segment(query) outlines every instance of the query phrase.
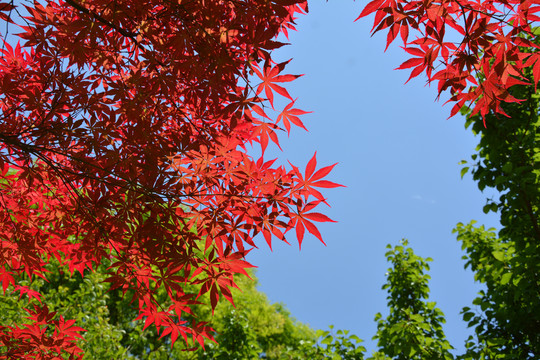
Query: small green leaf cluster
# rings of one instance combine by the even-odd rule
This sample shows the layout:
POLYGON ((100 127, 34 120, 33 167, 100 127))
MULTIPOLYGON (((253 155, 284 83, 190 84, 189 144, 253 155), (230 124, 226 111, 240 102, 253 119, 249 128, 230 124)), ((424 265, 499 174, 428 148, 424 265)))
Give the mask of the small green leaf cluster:
POLYGON ((356 335, 352 334, 347 330, 340 330, 334 331, 334 325, 329 325, 330 330, 317 330, 316 334, 318 335, 319 340, 316 346, 311 346, 306 353, 310 353, 310 359, 319 360, 327 359, 338 360, 342 359, 347 360, 363 360, 366 349, 360 345, 363 341, 356 335))

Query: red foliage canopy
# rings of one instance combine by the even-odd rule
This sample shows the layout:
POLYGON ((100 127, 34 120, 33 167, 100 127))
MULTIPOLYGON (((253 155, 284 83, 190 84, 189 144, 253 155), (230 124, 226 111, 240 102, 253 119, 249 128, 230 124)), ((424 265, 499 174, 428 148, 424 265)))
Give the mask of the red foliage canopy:
POLYGON ((484 115, 491 110, 504 115, 500 102, 518 102, 508 91, 510 87, 528 81, 522 76, 524 70, 531 67, 536 85, 540 80, 540 47, 533 42, 539 33, 533 28, 540 26, 540 5, 537 0, 373 0, 364 8, 359 18, 375 13, 373 33, 387 29, 387 48, 399 35, 404 45, 404 50, 413 57, 402 64, 399 69, 413 68, 410 78, 426 73, 429 82, 437 82, 439 93, 449 89, 451 93, 451 101, 455 103, 450 116, 455 115, 463 106, 474 104, 473 113, 479 112, 484 115), (417 37, 411 41, 409 34, 410 29, 416 30, 417 37))
MULTIPOLYGON (((179 335, 202 344, 203 338, 211 338, 211 329, 204 324, 185 323, 183 315, 196 303, 197 295, 184 293, 186 283, 199 285, 199 295, 210 291, 211 307, 216 305, 221 295, 231 301, 230 288, 234 286, 233 276, 252 266, 243 259, 260 232, 270 245, 274 237, 286 242, 286 233, 292 229, 301 245, 305 229, 322 240, 314 222, 332 221, 327 217, 311 210, 326 199, 315 189, 339 186, 323 179, 332 167, 317 170, 314 155, 303 175, 295 166, 290 170, 262 159, 252 159, 245 145, 259 142, 264 152, 270 140, 276 143, 281 120, 288 132, 292 123, 304 127, 297 116, 306 112, 292 108, 293 100, 283 85, 299 76, 283 74, 286 64, 272 62, 271 51, 285 44, 276 41, 276 36, 294 28, 294 15, 308 11, 305 0, 239 1, 207 0, 84 0, 35 1, 31 6, 0 0, 0 28, 21 31, 16 35, 3 32, 0 47, 0 281, 4 291, 19 291, 39 300, 39 294, 18 284, 21 275, 47 277, 43 267, 52 256, 76 272, 90 271, 105 258, 112 262, 109 279, 113 288, 134 289, 141 316, 175 341, 179 335), (264 111, 273 107, 275 94, 290 102, 274 121, 264 111), (154 301, 157 288, 165 288, 173 305, 165 308, 154 301)), ((80 330, 69 321, 56 319, 44 303, 30 311, 30 325, 0 325, 0 344, 8 349, 1 357, 34 356, 46 358, 65 351, 79 357, 81 352, 74 344, 80 330)))

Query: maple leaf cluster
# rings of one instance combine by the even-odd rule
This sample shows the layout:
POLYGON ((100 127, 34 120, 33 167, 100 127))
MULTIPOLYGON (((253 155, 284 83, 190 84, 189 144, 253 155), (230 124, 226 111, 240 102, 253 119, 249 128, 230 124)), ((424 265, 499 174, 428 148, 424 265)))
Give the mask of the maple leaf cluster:
POLYGON ((451 96, 450 101, 455 103, 450 116, 454 116, 464 106, 473 104, 473 115, 480 112, 484 117, 490 110, 505 115, 500 102, 516 102, 520 100, 512 96, 508 90, 511 86, 529 83, 524 74, 525 69, 532 68, 535 86, 540 80, 540 47, 533 42, 538 35, 540 4, 534 0, 372 0, 362 11, 359 18, 372 14, 375 15, 372 33, 387 29, 387 48, 396 38, 401 37, 404 50, 413 57, 404 62, 398 69, 412 68, 409 80, 425 72, 429 82, 437 82, 439 94, 446 90, 450 90, 451 96), (409 36, 410 30, 416 31, 417 36, 413 39, 409 36))
POLYGON ((272 61, 272 51, 284 45, 275 38, 294 29, 295 16, 308 11, 305 0, 171 0, 46 0, 19 4, 12 1, 0 1, 0 28, 11 30, 0 34, 0 277, 3 292, 18 291, 36 306, 25 324, 3 324, 0 329, 1 359, 25 353, 28 358, 54 358, 63 350, 75 359, 83 356, 76 343, 82 329, 49 311, 37 292, 18 283, 22 277, 47 277, 46 263, 53 256, 72 272, 92 271, 105 258, 113 264, 108 268, 110 287, 133 291, 146 327, 153 323, 163 336, 170 335, 173 343, 179 336, 196 345, 212 337, 212 329, 204 323, 190 323, 185 320, 204 292, 209 294, 212 308, 222 297, 232 302, 230 287, 236 287, 233 276, 252 266, 243 258, 255 245, 254 237, 261 233, 269 246, 274 238, 285 241, 288 234, 294 234, 301 245, 306 230, 323 241, 315 222, 333 221, 312 209, 327 201, 317 189, 340 186, 324 179, 333 166, 317 169, 315 154, 303 173, 295 166, 290 169, 249 155, 247 145, 260 144, 263 156, 270 140, 278 144, 277 133, 294 125, 304 128, 292 98, 282 85, 299 77, 284 73, 286 64, 272 61), (275 107, 274 96, 280 96, 287 104, 274 120, 266 113, 275 107), (166 289, 171 302, 158 305, 154 296, 159 288, 166 289), (185 292, 186 284, 198 286, 199 294, 185 292))

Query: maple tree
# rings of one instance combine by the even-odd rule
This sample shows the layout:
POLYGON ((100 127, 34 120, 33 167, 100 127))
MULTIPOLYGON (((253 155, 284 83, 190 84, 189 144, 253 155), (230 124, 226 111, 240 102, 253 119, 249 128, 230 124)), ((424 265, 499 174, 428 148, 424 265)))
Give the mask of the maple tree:
POLYGON ((428 82, 437 84, 439 94, 446 90, 450 91, 451 97, 449 101, 455 102, 450 116, 456 115, 463 106, 474 104, 473 115, 479 112, 484 116, 491 110, 506 115, 500 104, 506 102, 517 102, 521 100, 512 96, 509 90, 512 86, 530 83, 523 71, 532 67, 534 85, 540 81, 540 48, 534 41, 538 34, 534 29, 540 21, 540 5, 534 0, 372 0, 363 10, 358 19, 375 13, 373 33, 387 29, 387 48, 399 36, 403 43, 403 49, 413 57, 401 64, 398 69, 412 69, 409 80, 423 73, 427 75, 428 82), (416 36, 410 36, 412 29, 416 36))
POLYGON ((339 185, 323 179, 333 167, 318 169, 315 154, 303 173, 296 167, 289 169, 250 155, 248 145, 260 144, 263 156, 270 140, 278 144, 277 133, 282 123, 289 132, 291 123, 303 127, 291 96, 282 85, 299 77, 284 73, 287 62, 277 63, 272 60, 271 51, 284 45, 275 38, 294 28, 295 15, 307 12, 307 3, 301 0, 245 1, 200 0, 157 1, 52 0, 28 2, 0 1, 1 34, 0 83, 0 280, 3 292, 16 292, 28 299, 28 322, 0 324, 0 358, 52 358, 66 354, 77 359, 82 353, 75 343, 84 329, 50 310, 38 293, 20 282, 22 278, 47 277, 46 265, 53 257, 71 272, 88 273, 107 260, 111 289, 131 290, 145 328, 153 323, 161 336, 170 336, 173 343, 180 337, 195 346, 212 337, 212 330, 206 323, 187 320, 203 294, 208 293, 212 309, 222 297, 232 302, 233 276, 252 266, 243 257, 255 246, 254 237, 261 233, 269 246, 274 238, 284 241, 290 229, 301 245, 306 230, 322 240, 314 222, 332 221, 313 209, 326 200, 316 188, 331 188, 339 185), (289 101, 273 120, 267 113, 277 106, 275 95, 289 101), (169 301, 158 302, 155 295, 164 288, 169 301), (186 283, 199 288, 193 293, 187 290, 186 283))

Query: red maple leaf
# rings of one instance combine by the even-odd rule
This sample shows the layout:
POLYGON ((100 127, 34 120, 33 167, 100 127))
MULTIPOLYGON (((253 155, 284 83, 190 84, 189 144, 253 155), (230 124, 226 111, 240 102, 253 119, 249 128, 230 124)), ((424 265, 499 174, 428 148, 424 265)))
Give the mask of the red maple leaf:
POLYGON ((299 192, 306 200, 309 196, 313 196, 322 202, 328 205, 325 198, 319 191, 315 189, 316 187, 323 188, 329 188, 342 187, 342 185, 326 180, 321 180, 328 175, 337 164, 337 163, 320 169, 315 172, 317 163, 316 158, 316 151, 315 153, 306 166, 304 175, 302 175, 298 168, 291 164, 293 168, 294 172, 297 177, 296 182, 299 192))
POLYGON ((281 86, 276 84, 277 83, 290 82, 303 75, 279 75, 284 68, 286 64, 291 60, 278 64, 272 67, 265 65, 263 72, 263 74, 257 67, 253 67, 253 70, 262 81, 263 82, 257 86, 256 94, 260 94, 264 88, 266 96, 269 100, 272 107, 274 107, 273 102, 274 98, 273 91, 291 100, 293 100, 289 93, 285 88, 281 86))

